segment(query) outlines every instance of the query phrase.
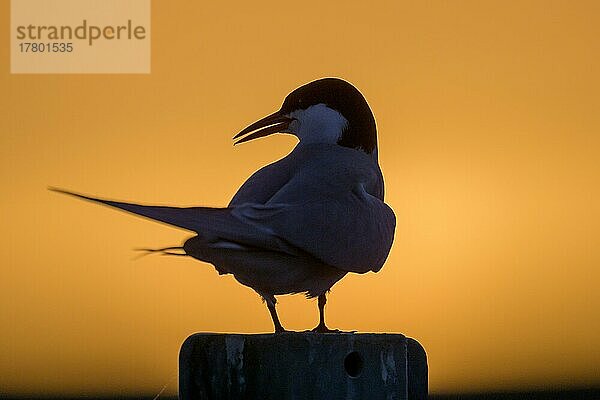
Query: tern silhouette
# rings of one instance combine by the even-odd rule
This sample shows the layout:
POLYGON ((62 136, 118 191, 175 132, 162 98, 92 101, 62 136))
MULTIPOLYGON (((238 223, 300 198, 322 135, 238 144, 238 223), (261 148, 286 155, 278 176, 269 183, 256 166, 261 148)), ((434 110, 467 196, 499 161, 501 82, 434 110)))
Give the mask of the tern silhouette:
POLYGON ((113 207, 197 233, 181 246, 154 250, 174 255, 170 250, 181 249, 184 255, 213 264, 219 274, 232 274, 238 282, 255 290, 265 301, 273 321, 275 332, 285 332, 276 312, 276 295, 303 293, 309 298, 318 297, 319 321, 314 332, 335 332, 326 327, 324 313, 327 291, 349 272, 360 274, 381 269, 390 251, 394 237, 395 214, 384 201, 384 183, 377 156, 377 132, 374 116, 365 98, 352 84, 337 78, 324 78, 306 84, 292 91, 285 99, 280 109, 245 128, 234 137, 240 143, 275 133, 288 133, 298 137, 299 142, 289 155, 258 170, 240 188, 226 208, 194 207, 185 208, 141 205, 96 198, 56 188, 49 189, 113 207))

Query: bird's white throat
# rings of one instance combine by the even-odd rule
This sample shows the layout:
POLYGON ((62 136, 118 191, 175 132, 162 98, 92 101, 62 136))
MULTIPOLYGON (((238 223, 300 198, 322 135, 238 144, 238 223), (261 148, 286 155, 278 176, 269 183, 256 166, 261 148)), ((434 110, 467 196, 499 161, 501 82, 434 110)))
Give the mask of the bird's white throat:
POLYGON ((296 110, 288 115, 295 119, 289 126, 287 131, 297 136, 302 144, 319 143, 328 143, 332 144, 337 143, 348 124, 348 120, 339 112, 322 104, 318 104, 309 107, 303 110, 296 110))

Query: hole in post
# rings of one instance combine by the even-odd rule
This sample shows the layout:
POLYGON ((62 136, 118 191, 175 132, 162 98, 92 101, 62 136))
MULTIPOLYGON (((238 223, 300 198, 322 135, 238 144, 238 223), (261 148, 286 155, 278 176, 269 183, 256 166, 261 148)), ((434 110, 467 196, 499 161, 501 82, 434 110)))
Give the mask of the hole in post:
POLYGON ((353 351, 346 356, 344 360, 344 366, 345 370, 350 377, 357 377, 361 374, 363 367, 363 360, 361 356, 357 351, 353 351))

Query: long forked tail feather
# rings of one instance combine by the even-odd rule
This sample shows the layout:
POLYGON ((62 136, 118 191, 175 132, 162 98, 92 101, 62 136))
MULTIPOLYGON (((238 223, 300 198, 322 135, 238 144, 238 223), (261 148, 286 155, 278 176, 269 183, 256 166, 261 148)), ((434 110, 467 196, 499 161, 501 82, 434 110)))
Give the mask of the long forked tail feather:
POLYGON ((157 249, 149 248, 135 248, 134 250, 141 253, 133 259, 136 260, 146 256, 153 254, 157 254, 164 256, 188 256, 188 255, 182 246, 169 246, 171 247, 155 248, 157 249), (183 253, 178 253, 170 250, 183 250, 183 253))

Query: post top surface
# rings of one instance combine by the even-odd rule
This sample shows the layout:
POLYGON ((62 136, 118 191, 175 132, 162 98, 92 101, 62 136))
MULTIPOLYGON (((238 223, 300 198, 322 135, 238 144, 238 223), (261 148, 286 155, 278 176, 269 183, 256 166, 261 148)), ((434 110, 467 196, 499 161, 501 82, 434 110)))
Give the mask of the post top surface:
POLYGON ((279 337, 313 337, 317 338, 332 337, 386 337, 405 338, 405 335, 398 333, 382 333, 360 332, 346 332, 324 333, 320 333, 308 331, 288 331, 290 332, 272 333, 230 333, 208 332, 197 332, 190 335, 190 337, 199 336, 232 336, 255 337, 265 337, 263 338, 272 337, 276 338, 279 337))

